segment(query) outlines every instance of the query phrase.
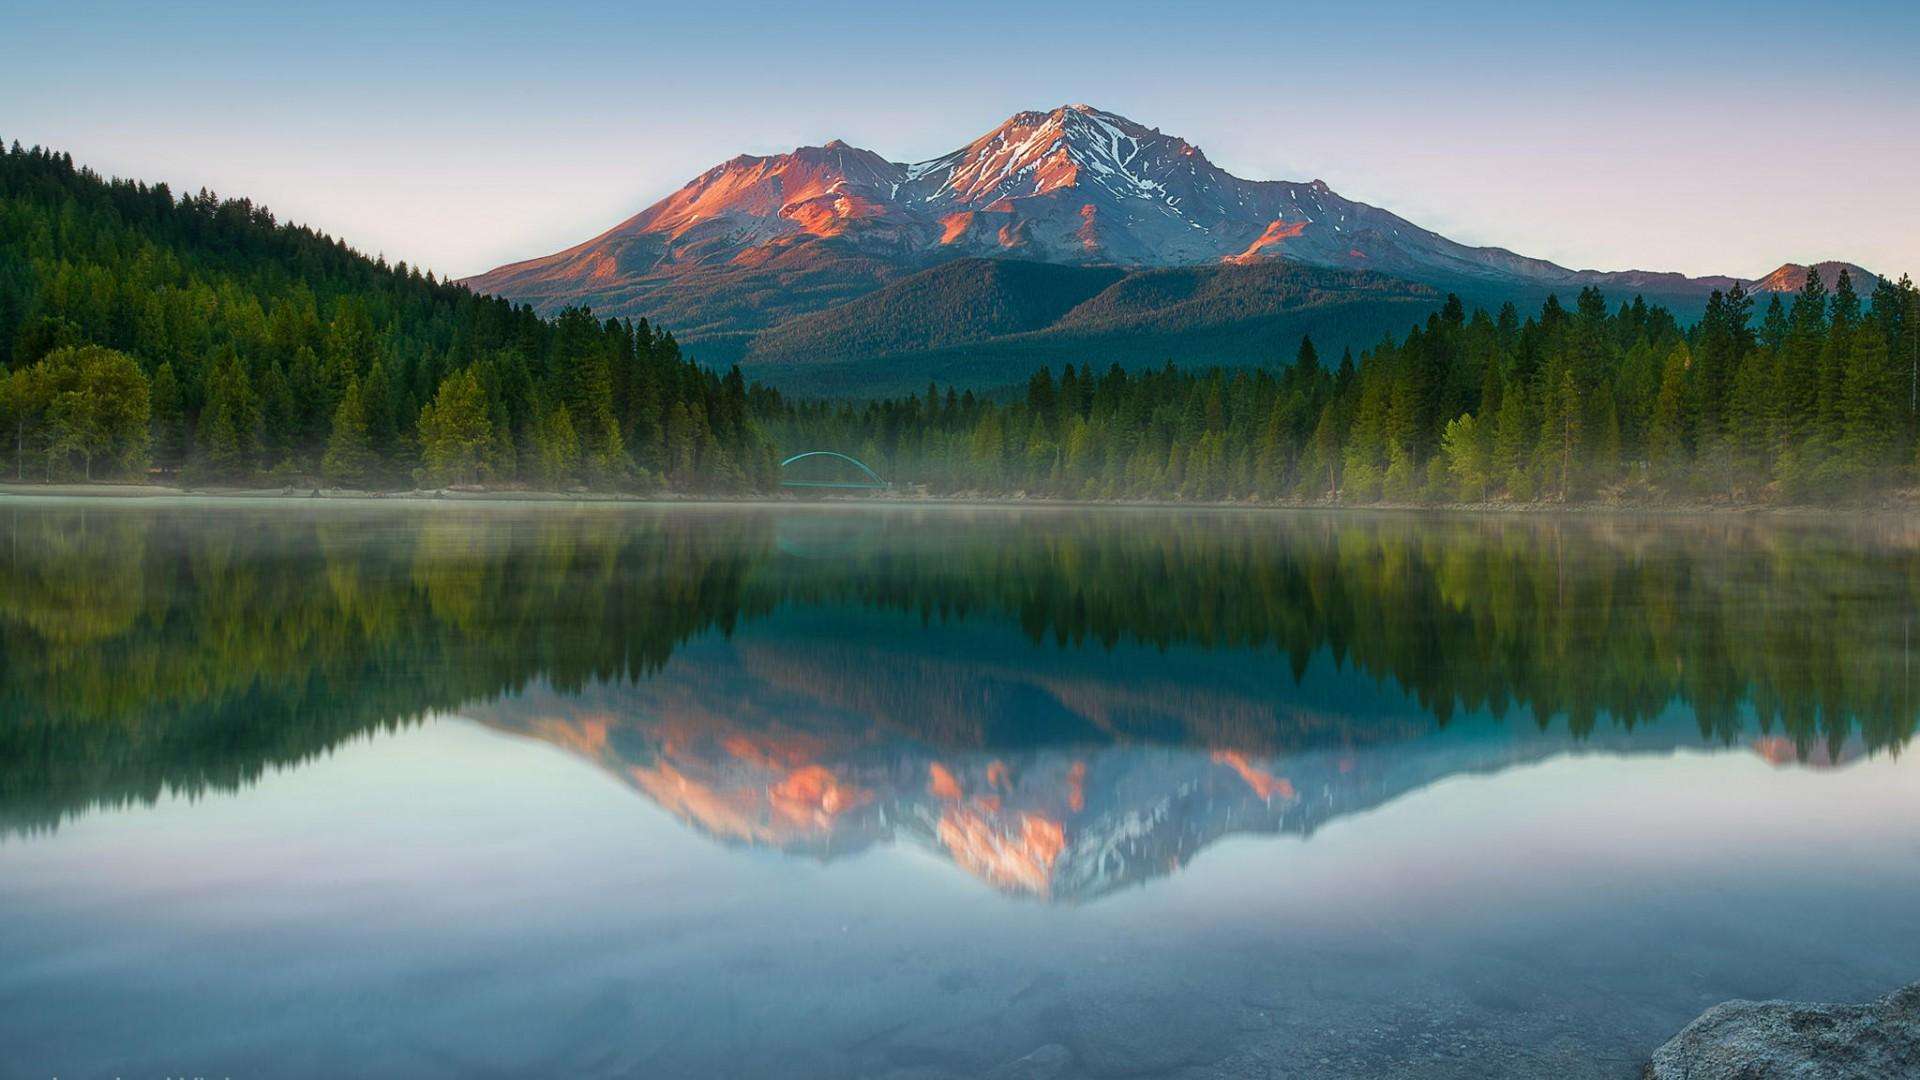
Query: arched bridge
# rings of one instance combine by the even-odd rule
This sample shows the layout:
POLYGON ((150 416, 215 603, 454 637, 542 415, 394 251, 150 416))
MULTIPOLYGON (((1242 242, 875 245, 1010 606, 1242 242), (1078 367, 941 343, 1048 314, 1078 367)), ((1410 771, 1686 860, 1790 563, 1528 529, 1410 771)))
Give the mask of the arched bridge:
POLYGON ((873 490, 884 490, 890 487, 873 469, 852 456, 835 451, 813 450, 792 455, 779 464, 782 471, 795 463, 809 458, 822 457, 839 460, 851 464, 869 479, 865 481, 817 481, 782 479, 781 486, 791 488, 815 488, 873 490))

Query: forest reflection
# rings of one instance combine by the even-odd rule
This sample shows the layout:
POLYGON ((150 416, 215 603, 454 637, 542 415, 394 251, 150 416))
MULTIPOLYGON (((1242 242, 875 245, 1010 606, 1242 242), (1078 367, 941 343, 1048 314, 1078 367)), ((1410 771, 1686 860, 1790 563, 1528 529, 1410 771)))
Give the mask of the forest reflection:
MULTIPOLYGON (((774 779, 756 778, 756 807, 672 808, 707 828, 755 842, 846 844, 847 835, 773 834, 784 810, 875 801, 877 764, 810 772, 831 749, 912 742, 918 756, 886 765, 904 789, 998 791, 1018 800, 1004 763, 1040 746, 1174 748, 1217 766, 1281 815, 1298 781, 1274 773, 1275 756, 1405 737, 1409 718, 1434 731, 1469 713, 1567 742, 1632 731, 1680 709, 1704 746, 1749 745, 1778 760, 1826 762, 1903 747, 1915 731, 1910 614, 1920 596, 1920 535, 1891 520, 1828 525, 1738 519, 1450 518, 1320 514, 916 508, 557 508, 15 503, 0 506, 0 825, 42 828, 83 809, 235 787, 360 735, 455 711, 591 753, 663 802, 646 778, 691 769, 673 725, 740 726, 774 779), (673 702, 656 683, 678 654, 703 641, 744 650, 759 635, 811 666, 805 678, 683 661, 673 702), (1050 713, 1012 697, 965 689, 991 672, 994 684, 1051 696, 1050 713), (646 729, 647 738, 583 747, 609 719, 646 729), (800 682, 832 683, 832 701, 796 718, 800 682), (1013 650, 955 634, 957 629, 996 629, 1013 650)), ((1084 754, 1032 759, 1052 803, 1084 802, 1084 754)), ((1059 819, 1033 809, 995 828, 1044 829, 1059 819)))

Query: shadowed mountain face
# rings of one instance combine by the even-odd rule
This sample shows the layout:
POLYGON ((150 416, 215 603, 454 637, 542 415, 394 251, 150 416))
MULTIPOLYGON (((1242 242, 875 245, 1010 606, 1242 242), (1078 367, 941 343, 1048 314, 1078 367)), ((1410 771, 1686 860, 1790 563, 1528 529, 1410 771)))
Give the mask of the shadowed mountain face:
MULTIPOLYGON (((1010 326, 991 308, 981 319, 942 317, 919 299, 932 290, 961 294, 996 289, 995 270, 979 260, 1012 259, 1054 267, 1098 266, 1127 271, 1204 267, 1230 282, 1245 268, 1275 261, 1319 271, 1323 294, 1312 305, 1325 348, 1369 343, 1424 316, 1425 307, 1345 310, 1346 294, 1381 290, 1391 280, 1405 302, 1453 291, 1482 302, 1538 300, 1595 285, 1621 299, 1638 293, 1692 315, 1714 289, 1726 290, 1743 279, 1637 271, 1573 270, 1503 249, 1460 244, 1382 209, 1344 198, 1322 181, 1247 180, 1227 173, 1186 140, 1084 104, 1017 114, 964 146, 927 162, 899 163, 837 141, 769 157, 732 158, 597 238, 553 255, 503 266, 466 283, 547 310, 587 304, 603 314, 645 316, 672 327, 710 360, 742 358, 777 373, 786 364, 863 360, 924 367, 921 350, 964 341, 977 353, 1031 355, 1039 333, 1044 355, 1078 359, 1107 345, 1100 333, 1124 328, 1100 319, 1099 293, 1085 275, 1025 273, 1058 302, 1080 297, 1084 305, 1045 306, 1010 326), (794 322, 867 297, 859 322, 893 328, 899 340, 852 335, 825 349, 794 322)), ((1213 311, 1207 325, 1220 340, 1199 340, 1190 360, 1274 360, 1272 332, 1291 345, 1310 305, 1274 297, 1254 312, 1213 311)), ((1806 268, 1790 264, 1746 285, 1750 288, 1792 290, 1806 268)), ((1855 268, 1858 284, 1870 288, 1871 276, 1855 268)))
POLYGON ((1214 840, 1237 833, 1302 833, 1450 776, 1488 772, 1562 755, 1735 748, 1787 767, 1829 766, 1905 745, 1920 713, 1909 678, 1917 550, 1901 528, 1762 527, 1740 522, 1442 521, 1365 516, 929 509, 709 510, 86 508, 23 502, 0 521, 0 819, 37 829, 89 808, 241 786, 367 733, 451 712, 579 754, 698 830, 723 840, 825 858, 892 841, 922 845, 999 890, 1079 901, 1176 871, 1214 840))

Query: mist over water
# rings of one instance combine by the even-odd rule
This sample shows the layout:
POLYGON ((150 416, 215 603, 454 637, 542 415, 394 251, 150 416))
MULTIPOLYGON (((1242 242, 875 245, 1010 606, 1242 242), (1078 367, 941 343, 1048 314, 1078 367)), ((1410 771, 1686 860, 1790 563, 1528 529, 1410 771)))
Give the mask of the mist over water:
POLYGON ((1889 519, 1854 522, 903 507, 661 508, 11 500, 0 511, 0 910, 0 1076, 195 1075, 975 1077, 999 1076, 1633 1076, 1644 1056, 1705 1007, 1731 997, 1865 999, 1920 976, 1920 781, 1906 752, 1920 714, 1912 662, 1920 537, 1889 519))

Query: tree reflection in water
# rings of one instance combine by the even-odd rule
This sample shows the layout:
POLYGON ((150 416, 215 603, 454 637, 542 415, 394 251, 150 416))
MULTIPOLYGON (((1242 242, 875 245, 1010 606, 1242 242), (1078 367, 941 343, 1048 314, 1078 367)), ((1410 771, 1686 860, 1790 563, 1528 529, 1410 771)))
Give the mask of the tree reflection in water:
POLYGON ((1678 520, 915 508, 801 509, 123 505, 15 501, 0 509, 0 808, 10 828, 44 828, 81 809, 236 787, 358 736, 448 711, 568 746, 713 836, 827 856, 907 835, 1006 890, 1078 899, 1175 867, 1228 830, 1299 831, 1460 770, 1496 768, 1582 745, 1624 750, 1746 746, 1777 762, 1824 764, 1902 747, 1915 731, 1910 620, 1920 588, 1920 546, 1905 528, 1877 520, 1835 527, 1722 518, 1678 520))

